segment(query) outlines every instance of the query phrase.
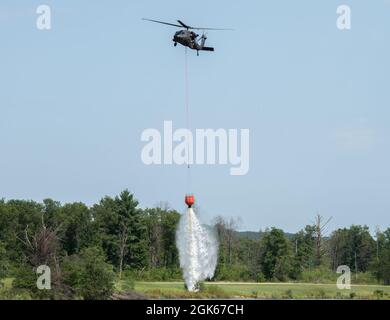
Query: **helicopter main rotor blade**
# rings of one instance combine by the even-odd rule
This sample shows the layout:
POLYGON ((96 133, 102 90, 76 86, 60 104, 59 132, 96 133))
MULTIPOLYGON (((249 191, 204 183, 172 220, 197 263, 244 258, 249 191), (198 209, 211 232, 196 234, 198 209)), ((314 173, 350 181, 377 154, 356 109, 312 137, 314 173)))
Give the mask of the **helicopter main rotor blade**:
POLYGON ((189 29, 196 30, 228 30, 233 31, 233 29, 227 28, 208 28, 196 27, 192 27, 187 25, 180 20, 177 20, 178 23, 183 27, 189 30, 189 29))
POLYGON ((187 25, 180 20, 177 20, 178 24, 169 23, 161 21, 149 19, 143 18, 142 20, 150 21, 153 22, 167 25, 181 28, 182 27, 187 29, 188 30, 229 30, 231 31, 235 29, 223 28, 210 28, 192 27, 187 25))
POLYGON ((149 19, 143 18, 142 20, 150 21, 153 22, 167 25, 177 27, 182 27, 182 25, 174 24, 161 21, 149 19))
POLYGON ((234 31, 234 29, 228 28, 208 28, 194 27, 190 27, 190 29, 197 30, 212 30, 227 31, 234 31))
POLYGON ((187 25, 180 20, 177 20, 178 23, 183 27, 187 29, 195 29, 187 25))

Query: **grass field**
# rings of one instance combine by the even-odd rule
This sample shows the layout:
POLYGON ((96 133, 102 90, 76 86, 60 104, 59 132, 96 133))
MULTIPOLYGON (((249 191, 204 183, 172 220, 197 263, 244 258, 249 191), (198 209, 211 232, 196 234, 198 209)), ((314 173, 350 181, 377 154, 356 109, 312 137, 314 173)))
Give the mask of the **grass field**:
MULTIPOLYGON (((197 299, 265 299, 383 299, 390 300, 390 286, 372 285, 352 285, 351 290, 338 290, 335 284, 286 283, 257 283, 235 282, 205 282, 201 291, 197 293, 191 293, 186 291, 183 282, 178 281, 176 282, 134 282, 134 290, 147 298, 164 299, 178 299, 182 298, 197 299)), ((133 283, 125 280, 117 281, 115 291, 119 293, 132 291, 133 283)), ((0 299, 5 291, 12 288, 12 279, 9 278, 1 280, 0 291, 0 299)), ((22 296, 13 298, 20 299, 24 299, 27 297, 22 296)))
MULTIPOLYGON (((298 283, 248 283, 226 282, 212 282, 204 283, 204 287, 200 293, 190 293, 185 290, 183 282, 136 282, 134 290, 143 294, 147 297, 154 298, 236 298, 263 299, 390 299, 390 286, 370 285, 352 285, 351 290, 341 290, 337 289, 336 284, 320 284, 298 283)), ((122 284, 118 282, 118 290, 121 291, 122 284)))

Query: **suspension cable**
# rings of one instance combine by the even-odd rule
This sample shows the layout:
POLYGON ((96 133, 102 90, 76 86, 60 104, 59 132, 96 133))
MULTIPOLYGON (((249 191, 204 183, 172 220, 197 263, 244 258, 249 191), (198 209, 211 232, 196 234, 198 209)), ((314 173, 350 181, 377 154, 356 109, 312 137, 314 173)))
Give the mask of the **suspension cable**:
POLYGON ((188 51, 186 46, 185 51, 185 105, 186 119, 187 139, 187 187, 191 192, 191 176, 190 155, 190 141, 191 137, 190 130, 190 117, 189 96, 189 80, 188 59, 188 51))

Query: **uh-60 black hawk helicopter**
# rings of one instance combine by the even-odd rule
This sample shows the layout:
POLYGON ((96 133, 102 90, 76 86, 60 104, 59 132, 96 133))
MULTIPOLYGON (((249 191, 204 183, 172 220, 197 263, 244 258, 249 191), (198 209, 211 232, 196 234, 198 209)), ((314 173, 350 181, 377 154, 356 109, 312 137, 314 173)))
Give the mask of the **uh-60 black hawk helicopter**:
POLYGON ((205 44, 207 38, 205 32, 201 36, 190 30, 231 30, 233 29, 212 28, 208 28, 192 27, 187 25, 181 21, 177 19, 178 24, 169 23, 150 19, 143 18, 143 20, 149 21, 153 22, 167 25, 182 28, 186 28, 176 32, 173 37, 174 46, 177 46, 177 42, 184 46, 197 51, 197 55, 199 56, 199 51, 214 51, 214 47, 206 47, 205 44))

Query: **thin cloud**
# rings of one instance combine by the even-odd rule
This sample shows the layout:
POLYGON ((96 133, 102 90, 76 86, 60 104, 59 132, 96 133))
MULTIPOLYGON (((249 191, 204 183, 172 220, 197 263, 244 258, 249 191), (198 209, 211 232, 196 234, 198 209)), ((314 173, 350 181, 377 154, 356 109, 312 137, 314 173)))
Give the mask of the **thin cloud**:
POLYGON ((371 127, 369 125, 367 121, 363 119, 361 119, 343 127, 336 129, 332 134, 334 139, 337 146, 346 151, 368 151, 375 147, 377 143, 378 139, 377 132, 371 127))

